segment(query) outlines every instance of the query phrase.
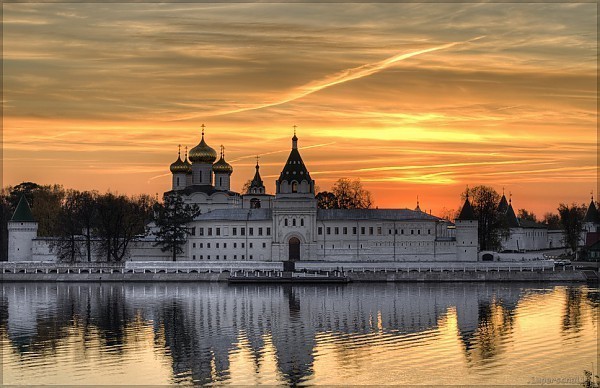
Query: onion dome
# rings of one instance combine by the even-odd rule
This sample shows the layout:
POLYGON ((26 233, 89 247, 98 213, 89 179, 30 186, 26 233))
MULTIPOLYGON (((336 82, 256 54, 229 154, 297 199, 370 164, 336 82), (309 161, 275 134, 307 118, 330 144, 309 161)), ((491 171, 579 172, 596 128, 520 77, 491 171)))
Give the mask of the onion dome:
POLYGON ((178 173, 187 173, 188 169, 188 166, 181 160, 180 155, 180 147, 182 146, 179 146, 178 158, 175 162, 170 165, 170 170, 173 174, 178 173))
POLYGON ((223 173, 230 174, 234 171, 233 170, 232 166, 225 161, 224 156, 224 148, 225 147, 221 146, 221 152, 220 159, 214 164, 213 165, 213 171, 215 174, 218 173, 223 173))
POLYGON ((186 165, 187 169, 187 174, 192 174, 192 166, 190 162, 188 160, 188 154, 187 147, 186 145, 185 152, 185 158, 183 163, 186 165))
POLYGON ((189 156, 189 160, 193 163, 208 163, 213 164, 217 157, 217 154, 215 150, 206 144, 204 140, 204 123, 202 126, 202 138, 200 143, 196 146, 190 150, 189 156))

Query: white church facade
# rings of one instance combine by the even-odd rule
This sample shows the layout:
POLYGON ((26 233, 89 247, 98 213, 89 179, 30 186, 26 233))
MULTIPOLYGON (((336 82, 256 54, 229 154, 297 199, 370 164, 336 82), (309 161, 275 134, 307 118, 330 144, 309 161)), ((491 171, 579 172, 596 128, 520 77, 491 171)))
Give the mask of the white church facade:
MULTIPOLYGON (((206 143, 203 130, 201 142, 183 160, 179 157, 170 167, 172 174, 172 191, 180 194, 186 203, 199 205, 201 213, 189 226, 190 232, 183 260, 200 261, 236 261, 245 260, 268 261, 312 261, 357 262, 392 261, 403 262, 426 261, 477 261, 477 223, 472 211, 464 213, 455 224, 416 209, 318 209, 315 194, 315 183, 299 152, 298 139, 294 133, 289 155, 276 182, 276 194, 268 194, 260 175, 260 167, 257 162, 255 173, 247 192, 242 194, 231 191, 232 166, 226 162, 223 149, 217 161, 217 152, 206 143)), ((467 199, 466 206, 471 208, 467 199)))

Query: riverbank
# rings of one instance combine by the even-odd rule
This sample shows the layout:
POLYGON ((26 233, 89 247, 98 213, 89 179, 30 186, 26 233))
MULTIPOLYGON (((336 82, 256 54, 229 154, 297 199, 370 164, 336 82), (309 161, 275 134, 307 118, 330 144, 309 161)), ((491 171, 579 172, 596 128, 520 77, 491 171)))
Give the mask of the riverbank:
POLYGON ((1 279, 5 282, 222 282, 242 280, 244 282, 308 282, 316 280, 320 282, 339 281, 341 277, 350 282, 584 282, 593 279, 597 281, 598 270, 580 270, 572 266, 562 267, 555 267, 550 260, 526 262, 374 262, 370 263, 350 262, 298 262, 294 263, 274 262, 138 262, 112 263, 86 263, 8 262, 0 263, 1 279))
MULTIPOLYGON (((428 271, 411 271, 387 272, 379 271, 355 272, 349 271, 344 273, 350 282, 586 282, 586 277, 583 271, 575 270, 559 271, 487 271, 457 271, 453 272, 447 271, 440 272, 428 271)), ((8 273, 2 275, 2 282, 151 282, 229 282, 230 271, 219 272, 168 273, 47 273, 8 273)), ((273 276, 271 282, 277 282, 277 277, 273 276)))

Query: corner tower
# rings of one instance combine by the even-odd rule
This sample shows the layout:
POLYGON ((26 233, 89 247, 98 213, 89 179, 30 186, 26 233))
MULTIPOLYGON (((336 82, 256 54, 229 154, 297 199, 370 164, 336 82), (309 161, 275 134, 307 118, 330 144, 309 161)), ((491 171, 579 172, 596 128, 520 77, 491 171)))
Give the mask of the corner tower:
POLYGON ((8 223, 8 261, 32 261, 32 253, 33 241, 37 236, 38 224, 33 217, 30 207, 24 195, 22 195, 14 213, 11 219, 8 223))
POLYGON ((469 200, 468 191, 467 192, 465 202, 458 217, 455 221, 456 229, 455 228, 457 256, 457 261, 478 261, 478 221, 475 215, 469 200))

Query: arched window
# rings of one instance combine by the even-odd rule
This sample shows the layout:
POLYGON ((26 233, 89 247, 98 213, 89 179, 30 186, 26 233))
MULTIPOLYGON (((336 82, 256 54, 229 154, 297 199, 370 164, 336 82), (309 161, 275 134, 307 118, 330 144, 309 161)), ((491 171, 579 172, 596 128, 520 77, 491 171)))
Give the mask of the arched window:
POLYGON ((294 181, 293 183, 292 181, 292 193, 297 193, 298 187, 298 183, 294 181))
POLYGON ((199 181, 201 184, 202 180, 202 171, 199 171, 198 174, 199 181))
POLYGON ((180 184, 180 179, 178 176, 176 179, 176 185, 179 186, 180 184))
POLYGON ((219 180, 219 186, 222 186, 222 177, 220 177, 219 180))

